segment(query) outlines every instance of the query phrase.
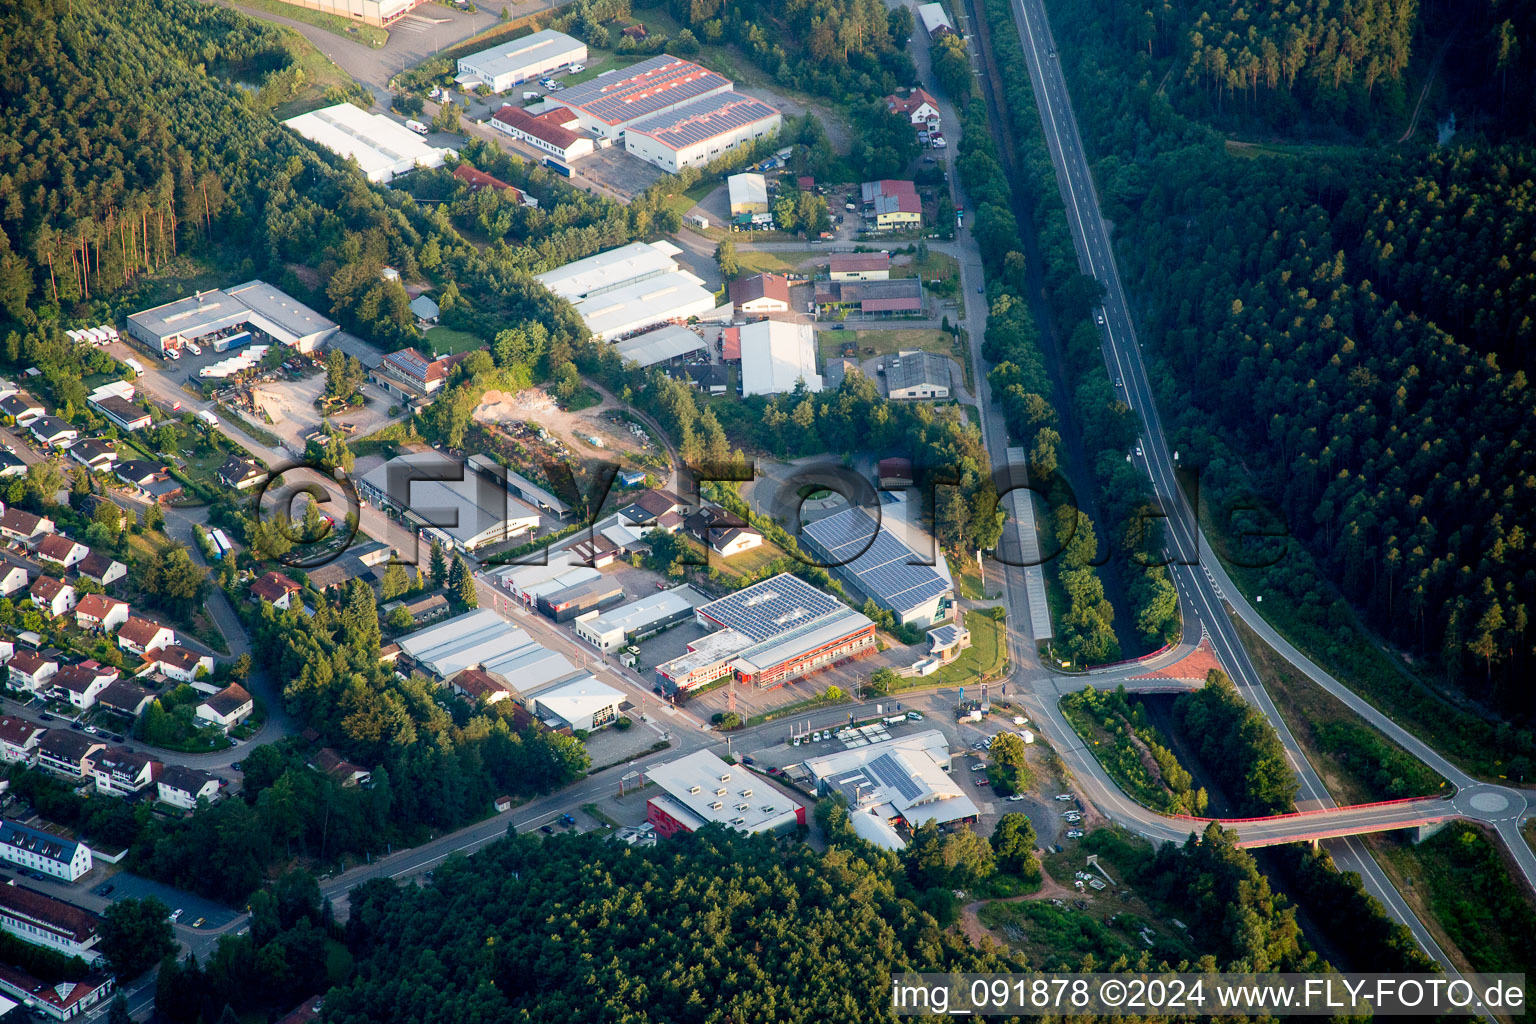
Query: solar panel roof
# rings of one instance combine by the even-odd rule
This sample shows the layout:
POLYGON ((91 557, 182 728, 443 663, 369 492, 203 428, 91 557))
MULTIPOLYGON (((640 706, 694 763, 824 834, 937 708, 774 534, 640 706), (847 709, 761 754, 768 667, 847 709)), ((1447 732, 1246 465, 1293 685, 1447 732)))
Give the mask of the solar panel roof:
POLYGON ((792 575, 785 573, 704 605, 697 610, 709 618, 755 642, 776 637, 828 615, 843 606, 838 600, 792 575))
POLYGON ((605 76, 568 88, 553 98, 562 105, 582 110, 592 117, 613 125, 623 124, 647 117, 668 107, 708 93, 730 88, 731 80, 692 62, 664 54, 631 66, 619 75, 605 76))
POLYGON ((907 800, 913 800, 922 794, 922 789, 911 777, 905 768, 901 765, 888 753, 883 753, 869 762, 865 769, 881 784, 895 790, 907 800))
POLYGON ((679 150, 731 131, 779 115, 777 110, 763 102, 736 92, 725 92, 688 103, 676 109, 644 119, 629 126, 628 131, 649 135, 673 150, 679 150))
POLYGON ((915 607, 950 590, 950 584, 933 566, 923 565, 917 554, 890 531, 877 531, 879 525, 863 508, 853 507, 803 527, 802 534, 816 551, 835 565, 838 571, 853 578, 861 590, 889 608, 899 611, 915 607))

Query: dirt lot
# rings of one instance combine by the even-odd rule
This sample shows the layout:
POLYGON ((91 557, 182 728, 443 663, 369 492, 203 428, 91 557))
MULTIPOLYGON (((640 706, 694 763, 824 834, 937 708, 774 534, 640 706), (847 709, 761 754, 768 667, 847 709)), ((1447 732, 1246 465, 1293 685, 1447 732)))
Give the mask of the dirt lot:
POLYGON ((620 410, 607 401, 574 413, 561 410, 547 393, 538 387, 514 395, 494 390, 486 392, 483 401, 473 412, 473 419, 478 422, 506 427, 521 424, 544 429, 561 442, 571 454, 581 458, 591 458, 602 452, 640 456, 654 456, 661 451, 648 434, 637 435, 628 428, 620 410), (594 435, 602 440, 600 448, 590 441, 594 435))
MULTIPOLYGON (((298 380, 281 380, 265 383, 252 389, 252 399, 256 407, 258 421, 266 423, 273 432, 298 450, 304 447, 303 437, 319 427, 322 418, 314 403, 323 394, 326 378, 323 373, 314 373, 298 380)), ((349 435, 360 437, 375 432, 391 422, 388 411, 392 404, 389 395, 371 384, 365 384, 362 389, 366 405, 339 412, 329 418, 332 425, 351 429, 349 435)))

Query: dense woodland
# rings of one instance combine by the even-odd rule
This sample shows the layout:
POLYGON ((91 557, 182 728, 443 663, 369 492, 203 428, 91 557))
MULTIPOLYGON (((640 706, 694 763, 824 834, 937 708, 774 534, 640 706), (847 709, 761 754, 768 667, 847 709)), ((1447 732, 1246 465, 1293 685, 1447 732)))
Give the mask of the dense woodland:
MULTIPOLYGON (((1191 116, 1208 111, 1157 92, 1172 59, 1124 45, 1143 15, 1141 3, 1114 3, 1087 12, 1063 2, 1053 18, 1103 199, 1156 365, 1152 373, 1185 463, 1199 468, 1202 501, 1219 523, 1237 499, 1269 508, 1265 529, 1283 525, 1291 544, 1234 552, 1240 562, 1269 564, 1255 580, 1321 657, 1351 657, 1353 615, 1455 688, 1519 719, 1531 713, 1529 614, 1532 600, 1533 410, 1526 374, 1530 282, 1536 278, 1530 246, 1530 153, 1511 142, 1460 135, 1446 148, 1413 145, 1302 151, 1236 149, 1191 116)), ((1358 679, 1489 771, 1530 776, 1531 734, 1453 714, 1400 678, 1358 679)), ((1442 98, 1475 124, 1501 125, 1481 91, 1442 98)), ((1361 109, 1383 127, 1408 120, 1383 105, 1361 109)), ((1306 109, 1324 118, 1329 104, 1316 96, 1306 109)), ((1415 24, 1425 44, 1437 42, 1422 19, 1415 24)))

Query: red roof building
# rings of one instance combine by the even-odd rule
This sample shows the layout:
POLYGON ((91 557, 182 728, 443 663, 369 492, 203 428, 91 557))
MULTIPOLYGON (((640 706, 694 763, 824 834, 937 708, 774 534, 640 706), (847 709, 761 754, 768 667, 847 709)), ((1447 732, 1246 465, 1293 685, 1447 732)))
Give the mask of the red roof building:
POLYGON ((493 188, 499 191, 510 191, 519 203, 525 203, 524 193, 516 187, 464 163, 460 163, 454 170, 454 176, 469 185, 473 190, 477 191, 487 188, 493 188))
POLYGON ((569 125, 577 123, 575 115, 568 109, 561 107, 536 116, 517 106, 506 105, 492 115, 491 126, 512 136, 527 144, 566 161, 572 161, 595 151, 592 137, 571 129, 569 125))

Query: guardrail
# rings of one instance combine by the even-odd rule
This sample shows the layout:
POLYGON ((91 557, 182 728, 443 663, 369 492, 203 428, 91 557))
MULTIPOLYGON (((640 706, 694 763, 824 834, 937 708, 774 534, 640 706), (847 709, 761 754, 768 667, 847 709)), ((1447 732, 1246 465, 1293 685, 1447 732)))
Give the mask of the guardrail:
POLYGON ((1442 796, 1419 796, 1333 807, 1290 812, 1282 814, 1241 818, 1215 818, 1184 815, 1172 815, 1168 816, 1176 819, 1208 824, 1213 822, 1224 825, 1246 824, 1329 815, 1337 815, 1343 812, 1440 800, 1449 801, 1454 794, 1447 794, 1442 796))

